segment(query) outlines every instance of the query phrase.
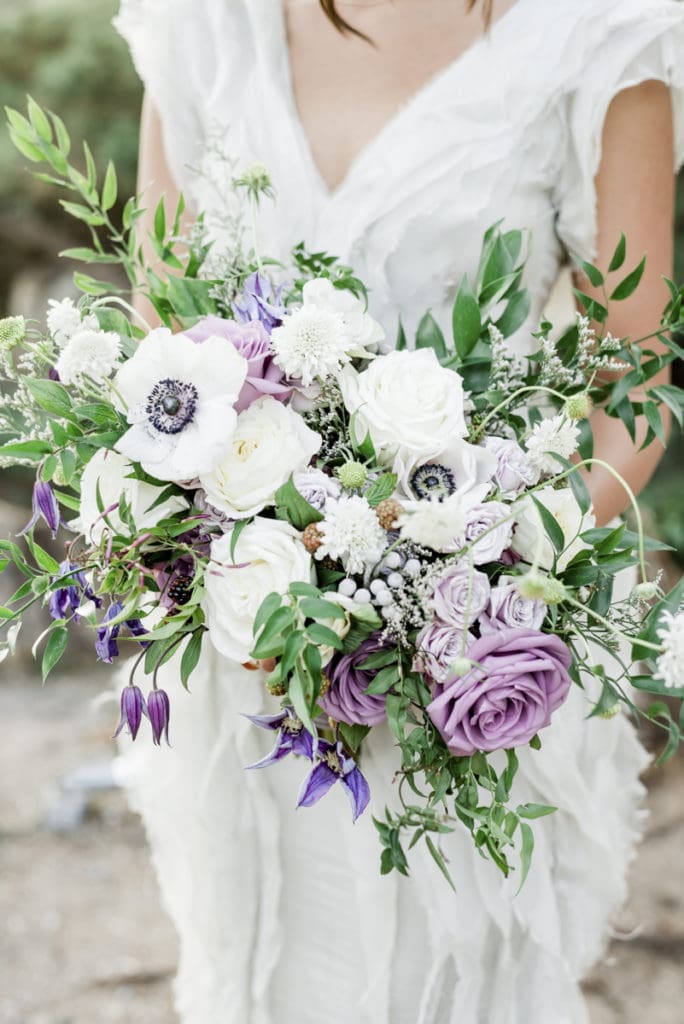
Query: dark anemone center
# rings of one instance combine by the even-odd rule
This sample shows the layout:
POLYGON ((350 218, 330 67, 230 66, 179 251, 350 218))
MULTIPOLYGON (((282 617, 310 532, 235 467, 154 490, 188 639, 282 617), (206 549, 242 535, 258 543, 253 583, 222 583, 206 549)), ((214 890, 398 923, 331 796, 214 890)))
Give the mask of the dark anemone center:
POLYGON ((196 387, 192 384, 168 378, 160 381, 153 388, 146 401, 146 413, 152 426, 161 433, 171 435, 179 434, 194 419, 199 395, 196 387))
POLYGON ((439 464, 428 464, 418 467, 410 478, 410 487, 419 499, 435 499, 441 501, 455 492, 456 486, 454 476, 450 469, 439 464))

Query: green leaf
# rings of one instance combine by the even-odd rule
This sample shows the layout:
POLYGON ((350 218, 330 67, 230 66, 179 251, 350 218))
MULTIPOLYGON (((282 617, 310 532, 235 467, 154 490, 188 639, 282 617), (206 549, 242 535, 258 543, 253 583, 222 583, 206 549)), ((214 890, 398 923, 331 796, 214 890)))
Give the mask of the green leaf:
POLYGON ((365 498, 372 507, 375 507, 388 498, 393 494, 397 486, 398 478, 395 474, 383 474, 368 489, 365 494, 365 498))
POLYGON ((9 443, 0 447, 0 457, 7 458, 16 458, 22 460, 38 461, 45 455, 51 452, 51 447, 47 442, 35 440, 29 440, 9 443))
POLYGON ((59 563, 33 539, 31 535, 27 534, 25 538, 30 551, 38 566, 46 572, 54 576, 59 575, 59 563))
POLYGON ((54 381, 39 379, 26 378, 26 384, 32 396, 39 405, 48 412, 58 416, 68 416, 71 412, 73 407, 70 395, 62 385, 54 381))
POLYGON ((67 213, 76 219, 92 227, 98 227, 103 225, 105 221, 103 216, 84 205, 75 203, 65 200, 59 200, 60 204, 67 213))
POLYGON ((610 296, 610 301, 622 301, 630 297, 634 292, 640 283, 646 266, 646 256, 645 255, 638 266, 629 274, 623 280, 615 289, 610 296))
POLYGON ((435 844, 429 835, 425 834, 425 840, 431 855, 436 864, 454 892, 456 892, 456 888, 442 856, 435 844))
POLYGON ((74 283, 78 289, 86 294, 94 296, 103 296, 120 293, 122 289, 113 285, 109 282, 99 280, 85 274, 74 272, 73 277, 74 283))
POLYGON ((285 519, 291 523, 297 530, 304 530, 308 525, 321 521, 323 517, 322 513, 313 507, 300 493, 294 484, 292 477, 277 491, 275 496, 278 518, 285 519))
POLYGON ((444 335, 441 329, 430 313, 428 311, 420 321, 416 336, 416 349, 430 348, 433 349, 439 359, 446 357, 447 351, 444 335))
POLYGON ((613 254, 608 268, 608 272, 611 273, 620 269, 624 264, 626 256, 626 239, 624 233, 621 233, 620 239, 613 254))
POLYGON ((574 493, 581 511, 584 515, 588 512, 592 503, 592 499, 585 482, 580 472, 576 471, 569 474, 568 481, 574 493))
POLYGON ((112 161, 110 160, 107 169, 103 186, 101 202, 103 211, 109 211, 116 203, 118 192, 118 186, 116 170, 112 161))
POLYGON ((159 200, 156 208, 154 218, 154 235, 159 242, 164 242, 166 235, 166 226, 167 228, 165 205, 164 199, 163 198, 159 200))
POLYGON ((282 603, 282 596, 276 592, 272 592, 264 599, 259 608, 255 617, 253 625, 253 632, 256 637, 262 627, 278 608, 280 608, 282 603))
POLYGON ((301 661, 300 659, 296 664, 288 686, 288 694, 297 715, 307 730, 311 735, 316 736, 317 732, 311 713, 307 691, 307 681, 301 661))
POLYGON ((533 830, 528 824, 521 822, 522 845, 521 852, 521 879, 517 894, 521 891, 528 876, 531 865, 535 842, 533 830))
POLYGON ((288 591, 292 596, 299 597, 309 597, 316 598, 320 597, 320 592, 319 588, 312 584, 299 581, 295 581, 289 585, 288 591))
POLYGON ((59 626, 51 632, 43 655, 42 664, 42 677, 44 683, 52 670, 62 657, 66 649, 68 641, 68 630, 63 626, 59 626))
POLYGON ((462 359, 467 358, 479 339, 482 328, 479 305, 474 295, 466 275, 464 275, 454 303, 452 318, 453 338, 456 351, 462 359))
POLYGON ((345 620, 347 614, 339 605, 323 599, 305 598, 299 602, 299 607, 301 611, 306 617, 324 621, 335 619, 340 620, 345 620))
POLYGON ((593 287, 601 287, 605 281, 604 276, 600 270, 590 262, 585 261, 581 261, 581 267, 593 287))
POLYGON ((204 629, 199 629, 191 635, 190 640, 183 653, 180 671, 182 684, 187 690, 190 677, 199 662, 203 640, 205 633, 204 629))
POLYGON ((407 347, 407 341, 405 331, 402 322, 400 318, 398 325, 398 330, 395 348, 398 351, 404 351, 407 347))
POLYGON ((236 561, 236 549, 238 541, 243 531, 249 525, 251 521, 249 518, 236 523, 231 533, 230 554, 230 558, 234 564, 236 561))
POLYGON ((557 808, 552 806, 534 803, 527 803, 517 806, 517 814, 522 818, 532 820, 549 815, 556 812, 557 808))
POLYGON ((337 650, 343 650, 343 641, 331 628, 319 623, 313 623, 306 627, 306 637, 313 643, 319 646, 331 646, 337 650))
POLYGON ((399 683, 400 679, 396 663, 379 670, 365 690, 366 695, 383 695, 388 693, 399 683))
POLYGON ((643 412, 650 427, 658 440, 665 446, 666 442, 664 426, 659 408, 655 402, 647 401, 643 407, 643 412))
POLYGON ((31 96, 28 96, 28 111, 31 124, 39 137, 46 142, 51 143, 53 136, 52 128, 47 116, 39 105, 35 102, 31 96))
POLYGON ((529 314, 531 306, 531 300, 528 290, 517 292, 509 302, 503 314, 496 325, 505 338, 511 337, 523 324, 527 318, 529 314))
POLYGON ((350 725, 346 723, 340 723, 339 729, 344 741, 349 748, 353 756, 357 755, 363 741, 371 730, 369 726, 359 725, 350 725))
POLYGON ((533 501, 538 511, 545 530, 557 554, 561 554, 566 545, 565 536, 559 523, 549 510, 532 494, 533 501))

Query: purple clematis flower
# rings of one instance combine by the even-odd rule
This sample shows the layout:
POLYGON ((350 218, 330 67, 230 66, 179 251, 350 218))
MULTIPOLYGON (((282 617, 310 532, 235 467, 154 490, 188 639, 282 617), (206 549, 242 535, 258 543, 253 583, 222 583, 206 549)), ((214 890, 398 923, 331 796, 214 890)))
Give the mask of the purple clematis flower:
POLYGON ((313 739, 311 735, 305 728, 292 707, 287 706, 278 714, 270 716, 261 716, 243 715, 251 722, 261 728, 278 732, 278 737, 274 748, 271 753, 257 763, 247 766, 249 769, 265 767, 276 762, 291 753, 313 760, 313 739))
POLYGON ((170 717, 170 702, 167 693, 156 687, 148 694, 147 703, 147 711, 153 734, 153 741, 155 745, 161 745, 162 735, 166 740, 166 744, 170 745, 168 732, 170 717))
POLYGON ((303 783, 299 795, 297 807, 311 807, 320 800, 337 781, 341 783, 351 803, 354 822, 361 815, 368 805, 370 798, 370 789, 368 783, 353 758, 346 753, 341 742, 334 744, 320 739, 318 744, 317 753, 318 762, 303 783))
POLYGON ((88 583, 84 573, 76 564, 66 560, 59 566, 59 575, 53 578, 53 583, 64 579, 66 585, 54 591, 50 595, 48 604, 50 614, 53 619, 65 619, 72 613, 75 622, 79 620, 78 610, 84 600, 91 601, 99 608, 103 603, 96 595, 88 583))
POLYGON ((37 480, 34 486, 32 498, 32 515, 29 522, 19 535, 22 536, 35 526, 39 519, 43 519, 54 538, 61 523, 61 516, 58 503, 53 491, 48 483, 37 480))
POLYGON ((258 320, 263 324, 269 334, 275 327, 280 325, 285 314, 285 308, 282 302, 282 287, 276 287, 264 276, 257 272, 248 277, 244 284, 241 301, 233 303, 233 313, 238 320, 245 322, 258 320))
POLYGON ((126 726, 133 740, 137 737, 143 714, 149 716, 142 692, 137 686, 130 684, 123 689, 121 696, 121 719, 113 738, 117 738, 126 726))
MULTIPOLYGON (((102 624, 98 629, 98 638, 95 647, 98 659, 110 665, 119 653, 117 641, 122 624, 118 623, 112 626, 107 624, 123 612, 123 606, 120 602, 116 602, 109 607, 102 624)), ((126 620, 125 625, 133 636, 143 636, 148 632, 142 625, 139 619, 126 620)))

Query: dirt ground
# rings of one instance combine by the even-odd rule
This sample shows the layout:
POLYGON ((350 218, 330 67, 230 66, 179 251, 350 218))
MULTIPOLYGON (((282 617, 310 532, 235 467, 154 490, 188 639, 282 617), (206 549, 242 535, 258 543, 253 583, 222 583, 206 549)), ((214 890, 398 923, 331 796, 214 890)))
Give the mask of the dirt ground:
MULTIPOLYGON (((108 739, 116 712, 113 704, 92 706, 104 683, 102 672, 51 681, 44 691, 33 679, 13 680, 5 662, 0 680, 0 949, 0 1024, 174 1024, 171 987, 176 951, 175 935, 162 913, 140 822, 127 810, 120 791, 106 788, 113 748, 108 739), (86 778, 92 787, 83 806, 76 782, 86 778)), ((650 777, 650 824, 633 877, 633 896, 617 928, 632 939, 614 942, 608 960, 587 984, 593 1024, 680 1024, 684 1019, 684 877, 681 860, 684 847, 684 762, 677 762, 650 777)))

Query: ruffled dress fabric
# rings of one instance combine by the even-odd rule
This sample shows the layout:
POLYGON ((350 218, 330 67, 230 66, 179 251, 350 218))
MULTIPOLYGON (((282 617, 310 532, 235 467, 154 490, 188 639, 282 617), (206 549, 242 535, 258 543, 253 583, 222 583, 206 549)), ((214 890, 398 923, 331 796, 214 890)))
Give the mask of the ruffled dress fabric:
MULTIPOLYGON (((132 803, 144 816, 164 900, 182 941, 176 1003, 183 1024, 524 1024, 586 1024, 588 1017, 578 984, 605 947, 611 921, 625 898, 627 871, 639 829, 645 754, 628 720, 587 719, 587 697, 577 688, 543 736, 543 749, 522 751, 515 797, 558 806, 558 813, 535 823, 537 845, 531 874, 521 893, 476 853, 469 837, 457 830, 441 844, 459 891, 453 895, 424 849, 413 850, 411 879, 379 874, 379 849, 371 815, 397 803, 392 778, 398 759, 387 729, 375 730, 362 763, 372 789, 372 807, 354 826, 343 791, 334 790, 312 810, 294 808, 306 764, 292 760, 256 773, 243 768, 265 755, 270 739, 240 715, 275 710, 258 674, 222 659, 207 646, 189 694, 181 688, 174 662, 164 671, 173 706, 172 749, 157 750, 141 737, 121 761, 132 803)), ((521 352, 530 346, 529 329, 538 320, 565 250, 590 259, 596 236, 594 178, 600 159, 601 131, 610 100, 623 89, 654 78, 672 86, 677 164, 684 155, 684 3, 670 0, 518 0, 483 39, 428 83, 358 156, 342 184, 331 192, 318 174, 293 101, 281 0, 123 0, 117 26, 130 43, 136 65, 162 118, 168 166, 195 206, 207 211, 220 244, 223 202, 208 173, 196 173, 215 158, 217 138, 243 165, 259 159, 274 176, 280 202, 263 213, 259 228, 264 251, 282 256, 301 239, 350 261, 371 287, 371 310, 393 334, 399 312, 410 331, 427 307, 446 325, 457 282, 476 265, 482 233, 499 219, 530 232, 530 319, 516 337, 521 352)))

